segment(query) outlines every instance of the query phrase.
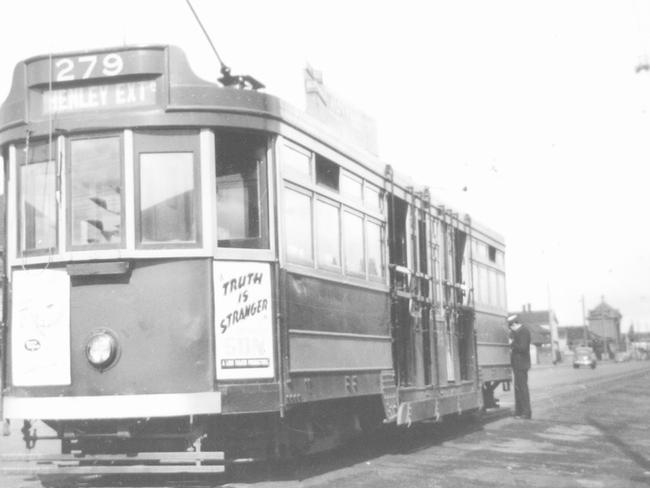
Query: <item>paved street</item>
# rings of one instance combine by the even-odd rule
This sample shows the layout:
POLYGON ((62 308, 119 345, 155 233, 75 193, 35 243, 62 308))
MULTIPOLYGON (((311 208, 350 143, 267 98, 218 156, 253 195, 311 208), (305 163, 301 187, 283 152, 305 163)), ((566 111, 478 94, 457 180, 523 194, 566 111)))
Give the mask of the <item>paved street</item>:
MULTIPOLYGON (((600 363, 596 369, 573 370, 569 364, 536 368, 531 371, 530 380, 534 419, 530 421, 512 419, 508 414, 512 404, 512 393, 499 392, 503 407, 481 419, 462 419, 442 425, 422 424, 407 430, 386 430, 361 440, 334 453, 307 459, 281 470, 275 466, 247 466, 234 470, 228 478, 185 480, 131 478, 127 479, 70 480, 49 477, 42 480, 48 486, 217 486, 266 488, 291 487, 504 487, 642 487, 650 484, 650 362, 607 363, 600 363)), ((37 478, 13 475, 0 477, 0 486, 8 488, 34 488, 42 485, 37 478)), ((14 438, 1 438, 1 449, 4 454, 23 448, 14 438)))

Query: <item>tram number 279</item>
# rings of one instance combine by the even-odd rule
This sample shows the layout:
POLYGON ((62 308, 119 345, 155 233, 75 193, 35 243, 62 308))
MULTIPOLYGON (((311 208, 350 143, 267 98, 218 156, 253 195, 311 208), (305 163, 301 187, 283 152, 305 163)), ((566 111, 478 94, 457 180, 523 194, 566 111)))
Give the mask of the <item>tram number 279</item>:
POLYGON ((57 82, 68 81, 72 81, 78 79, 86 79, 99 76, 115 76, 120 74, 124 68, 124 62, 121 56, 115 53, 110 53, 102 55, 85 55, 72 58, 64 58, 58 59, 55 63, 55 74, 54 78, 57 82))

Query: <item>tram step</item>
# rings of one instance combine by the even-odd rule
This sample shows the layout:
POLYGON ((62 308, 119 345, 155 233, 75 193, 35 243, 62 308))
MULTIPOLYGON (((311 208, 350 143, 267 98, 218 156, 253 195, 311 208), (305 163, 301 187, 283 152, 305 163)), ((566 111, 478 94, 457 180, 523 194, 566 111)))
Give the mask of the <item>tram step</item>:
POLYGON ((0 455, 0 473, 11 474, 59 474, 80 475, 95 474, 99 475, 118 474, 133 474, 216 473, 225 471, 224 452, 148 452, 131 455, 115 454, 82 455, 78 454, 54 455, 32 454, 14 455, 10 454, 0 455), (19 462, 23 465, 6 466, 6 462, 19 462))

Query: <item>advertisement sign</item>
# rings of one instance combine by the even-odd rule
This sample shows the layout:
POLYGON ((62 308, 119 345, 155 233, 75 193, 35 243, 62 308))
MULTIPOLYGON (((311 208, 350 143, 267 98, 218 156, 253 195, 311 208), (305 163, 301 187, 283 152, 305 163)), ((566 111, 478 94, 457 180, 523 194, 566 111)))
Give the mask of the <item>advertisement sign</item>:
POLYGON ((241 262, 214 262, 216 372, 218 380, 230 380, 264 378, 272 378, 274 374, 273 318, 271 284, 271 268, 269 263, 241 262))
POLYGON ((15 386, 69 385, 71 381, 70 364, 70 281, 67 270, 22 270, 13 272, 13 302, 11 328, 12 380, 15 386))

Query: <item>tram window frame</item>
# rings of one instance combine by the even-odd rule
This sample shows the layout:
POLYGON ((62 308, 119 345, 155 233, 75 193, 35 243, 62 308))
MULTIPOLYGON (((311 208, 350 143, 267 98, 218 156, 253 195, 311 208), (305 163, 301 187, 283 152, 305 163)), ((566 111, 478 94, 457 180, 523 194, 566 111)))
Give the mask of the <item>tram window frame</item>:
POLYGON ((133 166, 134 180, 135 240, 136 249, 190 249, 202 247, 203 236, 202 219, 202 201, 200 151, 200 134, 198 130, 170 129, 135 130, 133 147, 134 155, 133 166), (195 239, 191 241, 143 241, 142 196, 142 179, 141 154, 175 154, 192 153, 194 188, 192 198, 192 213, 193 223, 190 223, 190 227, 194 226, 195 239))
MULTIPOLYGON (((236 250, 267 251, 272 248, 271 238, 270 205, 270 197, 271 193, 269 173, 270 160, 269 153, 273 143, 268 134, 254 131, 218 130, 215 133, 215 192, 217 192, 216 203, 216 245, 219 250, 236 250), (220 146, 229 137, 233 138, 228 141, 233 143, 235 136, 243 140, 250 139, 264 144, 260 149, 261 159, 256 159, 255 180, 241 180, 246 184, 254 181, 256 189, 256 199, 257 223, 259 232, 257 236, 228 239, 219 239, 219 199, 218 195, 219 187, 219 178, 237 175, 237 173, 219 176, 220 153, 220 146), (228 240, 233 244, 225 245, 228 240)), ((245 144, 241 147, 250 148, 251 144, 245 144)), ((245 200, 249 204, 254 200, 245 200)), ((250 210, 250 204, 245 208, 250 210)))
POLYGON ((312 193, 301 188, 291 185, 285 185, 283 189, 283 209, 282 214, 285 220, 284 241, 284 251, 287 262, 304 266, 313 267, 315 262, 315 243, 313 227, 314 217, 314 199, 312 193), (288 206, 287 195, 293 193, 304 197, 308 203, 308 223, 300 222, 296 219, 287 219, 287 204, 288 206), (295 223, 298 227, 306 230, 305 234, 308 238, 309 244, 309 249, 305 249, 307 258, 290 253, 290 229, 295 223))
POLYGON ((365 221, 363 213, 344 207, 340 212, 341 239, 342 262, 344 271, 346 275, 366 278, 368 262, 366 251, 366 242, 365 221), (359 227, 361 235, 361 242, 348 241, 349 228, 346 223, 346 215, 358 219, 359 227), (348 257, 356 249, 361 249, 361 270, 350 269, 348 257))
POLYGON ((480 302, 485 305, 490 305, 489 278, 489 268, 483 265, 479 265, 479 275, 478 277, 480 302))
POLYGON ((488 245, 487 250, 488 248, 488 252, 487 254, 488 258, 491 263, 496 263, 497 257, 496 259, 497 253, 497 248, 491 245, 488 245))
MULTIPOLYGON (((52 140, 52 144, 55 150, 52 158, 39 159, 34 161, 28 161, 25 157, 26 144, 17 145, 15 149, 16 159, 16 173, 17 177, 16 192, 16 229, 17 247, 19 255, 24 257, 45 255, 57 253, 60 244, 59 239, 59 229, 60 225, 59 205, 56 199, 56 193, 60 186, 57 175, 57 162, 58 144, 56 140, 52 140), (54 192, 52 194, 54 225, 53 237, 54 245, 48 247, 27 249, 23 244, 23 238, 25 234, 24 226, 25 222, 22 216, 23 202, 24 193, 22 184, 23 180, 22 167, 39 163, 45 163, 52 166, 52 175, 54 192)), ((29 145, 31 150, 34 146, 41 147, 48 147, 50 143, 48 140, 32 141, 29 145)))
POLYGON ((505 275, 502 271, 497 274, 497 286, 499 287, 501 300, 500 306, 503 310, 507 309, 507 292, 505 279, 505 275))
POLYGON ((504 257, 504 252, 498 249, 496 251, 495 260, 496 264, 498 267, 503 268, 504 266, 504 261, 505 255, 504 257))
POLYGON ((489 285, 488 284, 489 292, 489 302, 490 306, 495 307, 499 307, 499 295, 497 275, 496 270, 490 267, 488 275, 489 285))
POLYGON ((344 169, 340 169, 339 178, 339 192, 342 198, 359 205, 361 205, 363 201, 363 179, 360 177, 344 169))
POLYGON ((340 181, 341 169, 340 165, 317 153, 315 153, 315 179, 316 185, 327 189, 336 193, 340 193, 340 181))
POLYGON ((378 214, 383 214, 385 200, 383 195, 383 191, 380 187, 369 182, 365 180, 363 191, 363 204, 366 209, 378 214))
POLYGON ((329 279, 378 287, 387 284, 387 257, 386 224, 381 201, 383 194, 370 173, 328 152, 320 153, 315 149, 308 149, 304 144, 280 137, 278 144, 279 163, 278 174, 282 182, 279 199, 285 209, 287 204, 285 197, 288 191, 298 192, 310 197, 311 213, 310 219, 311 226, 312 262, 298 259, 289 252, 290 242, 288 228, 295 223, 287 216, 286 210, 280 212, 282 233, 280 241, 283 262, 301 272, 325 276, 329 279), (363 226, 362 230, 363 242, 359 244, 363 252, 363 272, 356 272, 346 266, 346 256, 343 220, 346 212, 362 217, 363 226), (336 229, 338 229, 338 263, 334 264, 329 260, 324 263, 321 255, 323 250, 322 236, 318 233, 331 232, 333 225, 322 225, 322 221, 317 214, 318 208, 324 201, 338 209, 336 229), (379 255, 381 269, 377 269, 378 275, 369 274, 367 223, 370 219, 379 227, 379 255), (293 171, 291 163, 286 160, 293 157, 293 152, 302 157, 304 171, 293 171), (371 186, 378 200, 372 206, 367 204, 366 186, 371 186), (352 191, 345 191, 345 177, 350 179, 352 191), (331 175, 325 175, 327 168, 332 169, 331 175), (308 179, 306 172, 309 163, 310 174, 308 179), (336 176, 336 183, 332 180, 336 176))
POLYGON ((115 132, 111 132, 72 136, 66 140, 66 163, 65 167, 66 209, 66 246, 69 251, 94 251, 116 249, 122 249, 126 247, 126 227, 125 229, 126 215, 125 176, 124 159, 124 138, 122 132, 115 132), (74 244, 73 239, 74 235, 73 228, 73 187, 72 183, 73 173, 73 146, 75 142, 95 140, 101 139, 117 139, 118 143, 117 154, 117 165, 120 175, 119 179, 120 183, 119 193, 120 197, 120 239, 114 243, 102 243, 74 244))
POLYGON ((343 268, 341 233, 341 204, 333 200, 318 196, 313 201, 314 245, 316 260, 316 264, 318 268, 338 272, 340 273, 343 268), (330 207, 336 210, 337 227, 336 225, 337 237, 338 256, 335 256, 338 260, 336 264, 329 263, 320 259, 332 257, 329 255, 326 256, 322 254, 321 244, 324 244, 322 237, 331 235, 333 229, 328 226, 321 223, 321 217, 318 208, 326 208, 330 207), (325 232, 321 235, 319 232, 325 232))
POLYGON ((375 281, 384 282, 386 275, 386 244, 385 231, 386 227, 384 223, 376 219, 366 217, 364 227, 365 250, 365 257, 368 280, 375 281), (372 224, 377 227, 379 231, 379 274, 370 273, 370 248, 371 240, 369 237, 369 229, 372 224))
POLYGON ((287 141, 282 141, 280 153, 280 165, 283 178, 303 183, 311 183, 313 171, 313 153, 310 151, 287 141), (301 171, 300 164, 293 164, 296 160, 291 157, 294 154, 304 157, 306 171, 301 171))

